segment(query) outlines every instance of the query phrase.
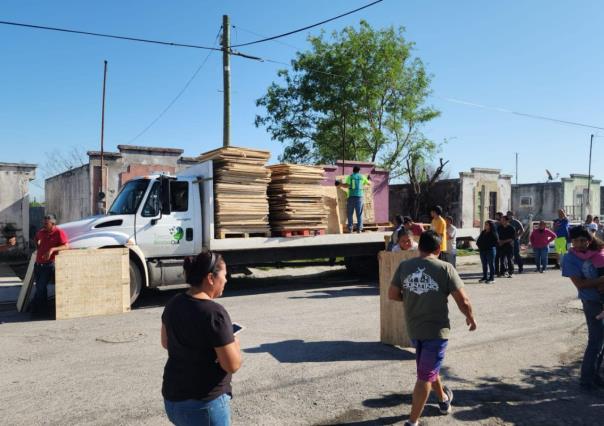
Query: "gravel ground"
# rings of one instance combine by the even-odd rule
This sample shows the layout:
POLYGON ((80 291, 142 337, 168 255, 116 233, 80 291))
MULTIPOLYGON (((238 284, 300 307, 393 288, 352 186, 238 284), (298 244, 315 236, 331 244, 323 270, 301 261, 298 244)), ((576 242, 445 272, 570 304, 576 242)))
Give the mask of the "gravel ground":
MULTIPOLYGON (((413 351, 379 344, 379 295, 375 283, 356 280, 337 270, 312 277, 234 279, 222 300, 233 319, 247 326, 241 335, 245 364, 234 377, 233 422, 237 425, 379 425, 402 424, 408 414, 415 375, 413 351)), ((604 392, 593 395, 579 393, 576 368, 586 341, 584 322, 572 285, 555 270, 542 274, 528 273, 509 279, 499 279, 495 285, 476 284, 476 266, 463 266, 462 271, 477 314, 479 329, 472 333, 467 331, 461 314, 452 306, 453 329, 442 375, 455 392, 453 415, 440 417, 433 400, 425 410, 422 424, 541 425, 600 425, 604 423, 604 392)), ((136 310, 122 315, 59 321, 35 321, 15 312, 0 312, 0 421, 4 425, 54 424, 59 425, 167 425, 160 392, 162 371, 167 355, 158 342, 162 307, 175 291, 163 291, 145 296, 136 310)))

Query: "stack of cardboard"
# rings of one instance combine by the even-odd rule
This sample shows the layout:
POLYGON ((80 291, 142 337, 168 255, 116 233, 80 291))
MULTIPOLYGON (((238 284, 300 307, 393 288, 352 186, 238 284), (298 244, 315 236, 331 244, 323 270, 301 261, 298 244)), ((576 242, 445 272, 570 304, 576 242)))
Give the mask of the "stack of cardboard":
POLYGON ((226 147, 202 154, 197 160, 202 161, 213 160, 215 211, 214 221, 216 238, 236 237, 245 236, 269 236, 267 189, 270 178, 270 172, 265 165, 270 156, 270 152, 266 151, 232 147, 226 147))
POLYGON ((324 191, 321 183, 324 179, 324 170, 319 167, 285 164, 269 166, 271 173, 271 180, 268 188, 271 230, 277 234, 287 231, 305 230, 314 231, 326 231, 328 212, 325 207, 323 199, 324 191))

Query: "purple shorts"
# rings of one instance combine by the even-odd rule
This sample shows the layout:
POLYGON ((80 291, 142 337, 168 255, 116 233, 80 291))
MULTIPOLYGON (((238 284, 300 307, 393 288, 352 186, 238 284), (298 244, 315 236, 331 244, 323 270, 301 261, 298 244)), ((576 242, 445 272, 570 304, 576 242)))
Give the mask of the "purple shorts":
POLYGON ((419 380, 432 383, 437 379, 443 361, 448 340, 442 339, 417 340, 413 339, 412 342, 416 350, 417 377, 419 380))

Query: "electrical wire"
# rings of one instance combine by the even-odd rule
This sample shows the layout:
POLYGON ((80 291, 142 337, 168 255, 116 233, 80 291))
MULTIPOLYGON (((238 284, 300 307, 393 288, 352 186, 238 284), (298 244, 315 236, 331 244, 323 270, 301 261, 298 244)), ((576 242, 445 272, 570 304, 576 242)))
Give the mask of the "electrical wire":
MULTIPOLYGON (((199 45, 171 42, 133 37, 114 35, 110 34, 76 30, 63 28, 45 26, 6 21, 0 21, 0 25, 4 25, 43 30, 90 36, 146 43, 175 47, 193 48, 198 49, 214 51, 223 51, 223 48, 211 47, 199 45)), ((229 53, 233 55, 251 59, 258 60, 258 58, 235 51, 229 49, 229 53)))
POLYGON ((308 29, 313 28, 340 18, 370 7, 383 1, 384 0, 377 0, 373 2, 366 5, 350 11, 339 15, 308 26, 273 36, 250 42, 229 46, 232 47, 240 47, 247 46, 273 40, 294 34, 308 29))
POLYGON ((528 118, 548 121, 556 123, 599 130, 604 130, 604 127, 596 126, 594 125, 555 118, 542 115, 528 113, 515 111, 500 107, 490 106, 474 102, 448 97, 438 96, 436 95, 433 97, 449 102, 469 106, 484 109, 520 116, 528 118))
MULTIPOLYGON (((185 92, 199 73, 214 52, 214 50, 210 50, 208 54, 192 75, 184 86, 165 108, 161 111, 159 115, 153 120, 140 132, 136 136, 129 140, 126 144, 131 144, 142 136, 163 117, 185 92)), ((215 38, 214 45, 218 39, 220 34, 221 28, 215 38)))

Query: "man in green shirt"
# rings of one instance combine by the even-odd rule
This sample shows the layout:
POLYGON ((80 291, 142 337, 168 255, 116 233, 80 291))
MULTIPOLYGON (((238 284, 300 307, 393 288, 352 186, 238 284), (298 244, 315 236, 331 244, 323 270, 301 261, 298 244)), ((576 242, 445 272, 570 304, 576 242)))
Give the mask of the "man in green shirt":
POLYGON ((364 186, 369 185, 369 179, 365 176, 359 173, 360 169, 359 166, 353 166, 353 173, 347 177, 344 183, 336 181, 336 185, 348 188, 347 211, 347 224, 349 232, 352 233, 353 229, 353 214, 356 210, 357 224, 357 232, 362 232, 363 228, 363 220, 362 216, 363 212, 364 186))
POLYGON ((431 230, 422 233, 419 242, 420 256, 401 262, 391 282, 388 295, 391 300, 403 302, 408 333, 416 349, 417 378, 413 394, 411 413, 404 426, 416 426, 431 390, 435 392, 439 402, 439 409, 442 414, 450 414, 453 395, 451 390, 442 384, 439 374, 448 342, 450 327, 448 312, 448 295, 452 296, 460 310, 465 316, 470 331, 476 330, 477 325, 473 315, 470 301, 463 288, 463 282, 452 265, 438 259, 441 248, 441 239, 437 233, 431 230))

